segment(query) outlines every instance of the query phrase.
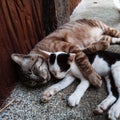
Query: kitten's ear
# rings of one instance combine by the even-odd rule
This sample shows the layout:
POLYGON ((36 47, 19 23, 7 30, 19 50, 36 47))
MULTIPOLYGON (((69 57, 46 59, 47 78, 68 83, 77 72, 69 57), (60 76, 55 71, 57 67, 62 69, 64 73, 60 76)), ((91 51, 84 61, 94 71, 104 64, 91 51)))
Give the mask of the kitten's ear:
POLYGON ((76 54, 74 53, 69 53, 69 62, 73 62, 75 60, 76 54))
POLYGON ((17 64, 21 66, 23 63, 24 61, 24 64, 26 60, 32 58, 30 56, 22 54, 13 53, 11 56, 12 60, 17 63, 17 64))
POLYGON ((42 53, 46 61, 47 59, 48 61, 49 55, 50 57, 51 52, 46 51, 42 50, 40 50, 42 53))

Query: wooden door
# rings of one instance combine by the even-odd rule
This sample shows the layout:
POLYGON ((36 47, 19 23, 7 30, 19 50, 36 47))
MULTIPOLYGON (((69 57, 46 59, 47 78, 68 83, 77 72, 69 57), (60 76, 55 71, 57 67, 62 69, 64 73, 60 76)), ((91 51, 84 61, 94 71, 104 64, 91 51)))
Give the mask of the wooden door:
POLYGON ((0 0, 0 107, 4 100, 10 93, 10 92, 14 87, 17 80, 19 80, 19 75, 18 77, 16 66, 12 60, 11 59, 11 54, 14 53, 27 53, 33 48, 35 44, 39 41, 46 35, 53 31, 59 26, 69 21, 69 1, 67 0, 0 0))
POLYGON ((16 73, 16 71, 15 66, 10 57, 12 53, 28 53, 39 40, 41 40, 44 36, 42 20, 42 0, 0 0, 0 106, 2 101, 8 96, 10 92, 13 88, 15 83, 19 78, 16 73))

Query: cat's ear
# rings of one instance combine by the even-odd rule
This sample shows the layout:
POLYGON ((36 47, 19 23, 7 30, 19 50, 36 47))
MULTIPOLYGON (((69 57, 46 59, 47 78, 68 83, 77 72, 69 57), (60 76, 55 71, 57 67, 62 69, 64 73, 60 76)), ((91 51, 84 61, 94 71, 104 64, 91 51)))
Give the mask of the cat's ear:
POLYGON ((17 63, 17 64, 21 66, 22 65, 24 64, 22 63, 26 63, 31 57, 32 56, 21 54, 13 53, 11 56, 12 60, 17 63))
POLYGON ((40 50, 42 53, 45 59, 45 60, 49 60, 48 59, 51 54, 52 53, 47 51, 41 50, 40 50))
POLYGON ((76 54, 74 53, 69 53, 69 62, 73 62, 75 59, 76 54))

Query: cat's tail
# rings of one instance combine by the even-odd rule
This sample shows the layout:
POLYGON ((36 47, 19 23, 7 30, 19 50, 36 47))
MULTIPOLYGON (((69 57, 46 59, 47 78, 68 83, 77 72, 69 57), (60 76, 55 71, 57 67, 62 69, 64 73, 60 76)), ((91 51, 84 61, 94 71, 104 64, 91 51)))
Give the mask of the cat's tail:
POLYGON ((120 11, 120 0, 113 0, 114 3, 118 10, 120 11))

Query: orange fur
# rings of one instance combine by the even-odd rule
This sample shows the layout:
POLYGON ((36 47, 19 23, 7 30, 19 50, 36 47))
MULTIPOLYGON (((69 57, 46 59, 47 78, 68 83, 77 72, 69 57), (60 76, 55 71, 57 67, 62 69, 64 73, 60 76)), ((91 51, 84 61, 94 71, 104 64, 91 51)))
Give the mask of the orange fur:
POLYGON ((92 84, 96 86, 101 86, 102 80, 101 82, 101 78, 95 71, 92 67, 87 58, 84 52, 89 52, 89 53, 98 51, 99 50, 104 50, 108 48, 111 43, 120 43, 120 38, 119 40, 120 34, 120 32, 115 29, 110 27, 106 25, 100 21, 94 20, 82 19, 76 21, 67 23, 59 28, 49 35, 47 36, 38 43, 33 49, 30 53, 29 55, 31 54, 35 54, 41 56, 45 58, 43 52, 42 54, 41 49, 47 51, 52 52, 61 51, 75 53, 76 55, 76 62, 80 70, 86 79, 88 79, 91 83, 92 84), (117 42, 116 40, 117 38, 117 42))
POLYGON ((76 62, 84 76, 93 84, 98 86, 101 84, 100 77, 94 70, 91 66, 86 56, 81 50, 85 50, 86 47, 88 51, 94 52, 98 50, 104 50, 108 47, 111 42, 112 37, 111 36, 120 37, 120 32, 114 29, 109 27, 103 23, 99 21, 93 20, 81 19, 83 20, 78 20, 74 22, 67 23, 64 25, 60 27, 55 31, 46 37, 35 46, 35 47, 32 51, 38 50, 40 49, 48 51, 53 51, 51 52, 58 51, 72 52, 76 53, 76 62), (109 37, 105 36, 105 34, 108 35, 110 35, 109 37))

